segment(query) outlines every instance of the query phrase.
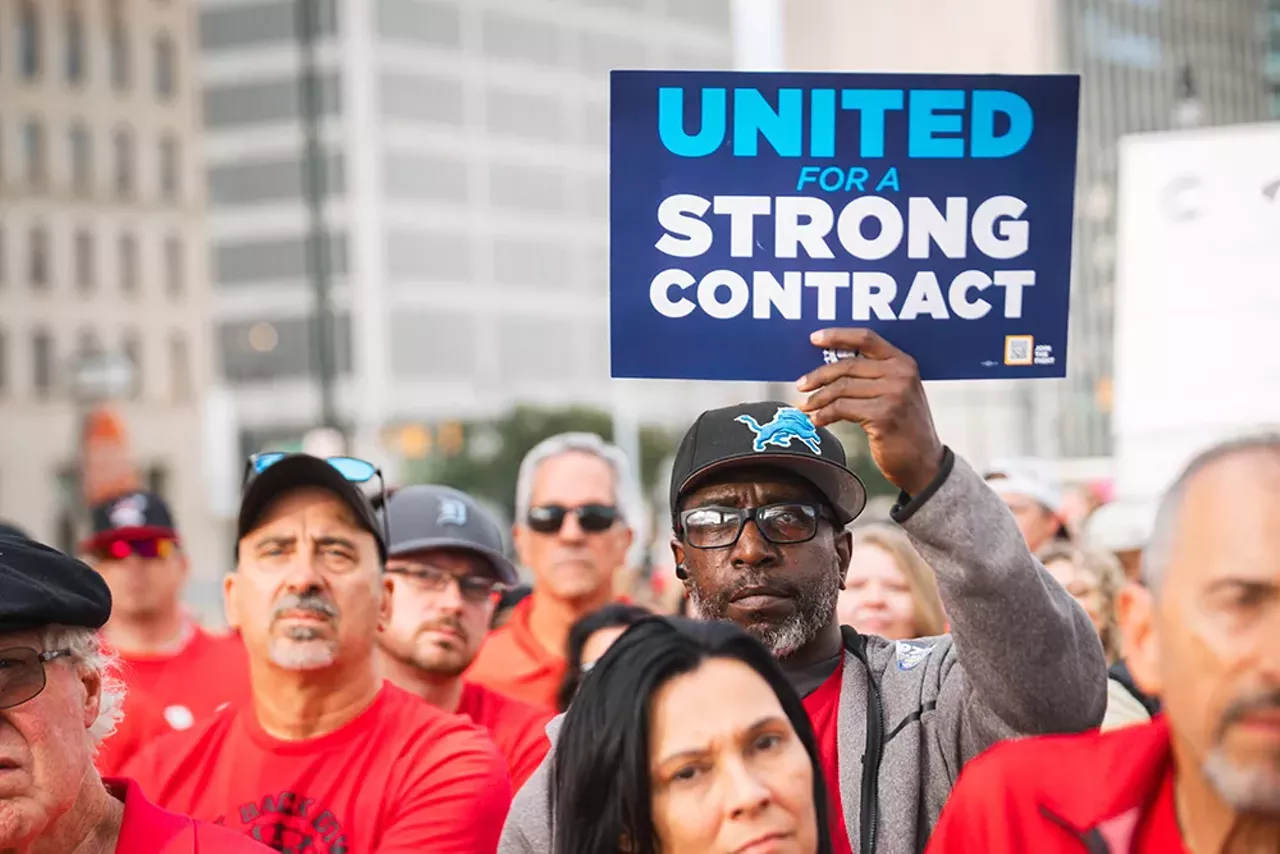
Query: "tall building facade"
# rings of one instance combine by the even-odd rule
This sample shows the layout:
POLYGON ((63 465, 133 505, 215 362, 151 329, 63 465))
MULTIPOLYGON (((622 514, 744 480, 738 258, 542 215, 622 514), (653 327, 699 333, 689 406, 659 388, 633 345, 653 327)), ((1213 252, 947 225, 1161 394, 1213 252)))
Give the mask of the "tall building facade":
POLYGON ((1000 456, 1092 457, 1110 454, 1112 442, 1109 419, 1113 335, 1117 142, 1123 134, 1160 130, 1184 124, 1227 124, 1265 119, 1267 106, 1256 0, 1231 0, 1210 4, 1186 0, 1024 0, 973 0, 949 4, 912 0, 888 4, 854 0, 815 0, 787 5, 787 57, 790 67, 809 69, 973 73, 1081 73, 1082 79, 1068 376, 1063 380, 936 384, 929 389, 940 428, 966 454, 982 462, 1000 456))
POLYGON ((1264 14, 1263 35, 1265 43, 1265 64, 1264 73, 1270 101, 1270 114, 1272 118, 1280 119, 1280 0, 1267 0, 1267 8, 1264 14))
POLYGON ((135 0, 13 0, 0 4, 0 516, 63 548, 72 548, 84 529, 84 515, 75 511, 84 399, 77 400, 75 366, 87 354, 116 353, 131 366, 129 386, 115 408, 145 481, 171 501, 196 565, 196 600, 209 600, 215 585, 206 558, 226 552, 211 521, 202 472, 200 392, 212 375, 203 226, 203 171, 200 165, 198 96, 194 72, 195 12, 190 3, 135 0))
MULTIPOLYGON (((620 391, 640 420, 681 426, 702 406, 752 395, 741 386, 608 382, 608 79, 612 67, 728 68, 733 60, 727 0, 313 0, 314 51, 323 113, 319 125, 327 197, 324 206, 337 334, 337 412, 360 452, 378 458, 385 428, 494 415, 512 403, 609 405, 620 391)), ((293 0, 202 0, 200 33, 219 355, 245 450, 291 440, 316 421, 319 403, 312 358, 313 291, 306 251, 310 223, 303 200, 299 33, 293 0)))

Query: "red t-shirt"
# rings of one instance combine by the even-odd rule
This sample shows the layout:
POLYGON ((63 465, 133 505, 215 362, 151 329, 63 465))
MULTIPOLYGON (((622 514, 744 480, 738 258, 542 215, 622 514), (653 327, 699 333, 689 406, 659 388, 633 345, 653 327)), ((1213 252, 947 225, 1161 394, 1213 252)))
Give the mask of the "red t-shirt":
POLYGON ((472 721, 486 729, 506 759, 512 782, 512 791, 518 791, 546 755, 550 747, 545 730, 546 725, 554 715, 550 712, 505 696, 474 683, 465 682, 457 713, 469 717, 472 721))
POLYGON ((182 730, 208 718, 222 705, 247 701, 250 696, 247 656, 240 638, 235 635, 213 635, 196 626, 188 642, 178 652, 162 655, 122 655, 124 680, 130 689, 141 689, 159 703, 164 717, 173 729, 182 730))
POLYGON ((127 761, 153 741, 173 731, 165 718, 162 706, 144 691, 129 689, 122 706, 123 717, 112 734, 102 742, 95 757, 95 766, 102 777, 116 776, 127 761))
POLYGON ((838 712, 844 663, 842 658, 834 673, 803 700, 815 732, 821 767, 827 786, 829 817, 829 826, 835 854, 852 854, 852 847, 847 833, 840 794, 839 780, 837 726, 838 712))
POLYGON ((1166 769, 1156 797, 1144 815, 1138 830, 1134 854, 1184 854, 1186 850, 1177 817, 1175 803, 1173 762, 1166 763, 1166 769))
POLYGON ((104 779, 106 786, 113 796, 124 803, 124 811, 115 854, 268 854, 270 849, 232 831, 163 810, 148 802, 136 784, 131 779, 104 779))
POLYGON ((489 632, 476 657, 465 674, 468 680, 526 703, 550 710, 556 709, 556 697, 567 668, 565 657, 546 651, 533 634, 528 621, 535 593, 516 604, 504 625, 489 632))
POLYGON ((510 780, 503 758, 485 732, 459 716, 450 715, 387 682, 369 708, 345 726, 326 735, 299 741, 280 741, 263 731, 250 706, 228 709, 192 729, 166 736, 129 763, 126 770, 160 807, 230 827, 281 851, 315 854, 477 854, 495 851, 511 800, 510 780))

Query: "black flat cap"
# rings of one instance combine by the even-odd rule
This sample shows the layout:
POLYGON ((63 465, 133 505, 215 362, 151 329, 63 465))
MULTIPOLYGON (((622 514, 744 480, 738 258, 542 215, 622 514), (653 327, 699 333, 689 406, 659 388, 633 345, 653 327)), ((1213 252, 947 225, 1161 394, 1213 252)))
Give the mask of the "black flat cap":
POLYGON ((81 561, 33 540, 0 536, 0 632, 24 631, 54 624, 99 629, 107 622, 111 612, 111 595, 101 576, 81 561))

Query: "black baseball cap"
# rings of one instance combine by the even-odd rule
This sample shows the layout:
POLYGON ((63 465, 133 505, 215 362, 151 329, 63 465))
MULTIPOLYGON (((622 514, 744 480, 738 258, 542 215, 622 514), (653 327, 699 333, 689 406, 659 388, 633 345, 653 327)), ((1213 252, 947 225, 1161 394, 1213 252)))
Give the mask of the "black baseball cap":
POLYGON ((179 539, 174 518, 166 502, 159 495, 150 492, 136 491, 119 495, 92 508, 92 534, 80 544, 82 552, 97 552, 118 540, 179 539))
POLYGON ((33 540, 6 537, 0 539, 0 632, 22 631, 52 625, 61 625, 100 629, 110 617, 112 602, 110 592, 101 576, 87 565, 75 558, 33 540))
POLYGON ((704 412, 687 431, 676 452, 670 488, 670 505, 673 513, 677 512, 680 499, 708 476, 734 466, 769 465, 788 471, 810 482, 828 501, 842 525, 849 523, 861 513, 866 503, 866 490, 859 478, 848 468, 845 452, 838 438, 827 429, 815 426, 802 411, 785 403, 775 402, 741 403, 704 412))
POLYGON ((507 585, 519 583, 518 571, 505 555, 502 529, 496 519, 468 494, 449 487, 437 485, 414 485, 398 489, 388 498, 386 510, 390 534, 389 555, 393 557, 429 549, 448 548, 472 552, 489 561, 498 580, 507 585))
POLYGON ((374 536, 381 560, 385 563, 387 547, 381 524, 369 498, 362 492, 358 485, 350 481, 326 460, 306 454, 298 453, 284 456, 248 481, 242 494, 238 520, 237 540, 242 539, 256 528, 267 507, 284 493, 306 487, 322 488, 340 498, 352 511, 358 524, 374 536))

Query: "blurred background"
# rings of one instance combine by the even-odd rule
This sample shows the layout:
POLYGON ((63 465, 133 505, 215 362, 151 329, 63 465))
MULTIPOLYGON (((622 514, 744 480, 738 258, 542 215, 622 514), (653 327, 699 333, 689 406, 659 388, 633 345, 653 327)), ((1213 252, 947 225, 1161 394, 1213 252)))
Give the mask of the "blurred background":
MULTIPOLYGON (((136 483, 170 500, 196 570, 188 597, 202 617, 220 619, 220 576, 232 564, 232 521, 247 453, 270 449, 347 452, 379 463, 392 485, 436 479, 473 491, 509 518, 517 463, 534 442, 561 429, 592 429, 616 440, 636 461, 661 521, 669 456, 683 429, 701 409, 752 398, 790 396, 788 387, 608 379, 608 70, 618 68, 1034 73, 1083 74, 1068 379, 937 384, 928 389, 940 435, 979 468, 1007 456, 1040 458, 1088 504, 1155 494, 1191 445, 1217 432, 1280 422, 1280 198, 1280 0, 330 0, 0 0, 0 517, 70 550, 87 527, 86 505, 136 483), (1204 324, 1234 348, 1209 374, 1204 324)), ((893 492, 866 458, 864 436, 845 434, 885 513, 893 492)), ((635 560, 645 571, 667 559, 660 523, 635 560)))

